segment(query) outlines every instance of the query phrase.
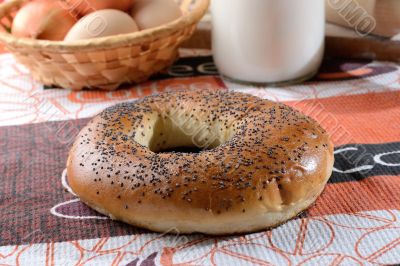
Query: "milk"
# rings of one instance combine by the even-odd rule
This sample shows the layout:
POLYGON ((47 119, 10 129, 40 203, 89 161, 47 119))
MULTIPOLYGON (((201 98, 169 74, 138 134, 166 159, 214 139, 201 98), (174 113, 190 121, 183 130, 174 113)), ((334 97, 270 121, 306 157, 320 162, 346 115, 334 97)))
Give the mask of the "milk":
POLYGON ((323 55, 324 47, 325 5, 324 0, 212 0, 211 7, 213 26, 213 53, 215 62, 221 74, 238 81, 254 83, 277 83, 303 80, 312 76, 319 68, 323 55))

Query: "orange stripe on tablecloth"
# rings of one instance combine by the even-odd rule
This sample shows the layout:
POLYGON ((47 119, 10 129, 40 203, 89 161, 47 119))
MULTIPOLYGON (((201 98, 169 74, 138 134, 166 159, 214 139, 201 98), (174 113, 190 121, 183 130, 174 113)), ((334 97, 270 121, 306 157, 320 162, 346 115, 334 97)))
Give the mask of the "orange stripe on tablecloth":
POLYGON ((309 209, 308 213, 312 216, 318 216, 342 213, 354 213, 362 211, 375 210, 385 210, 400 209, 400 176, 375 176, 356 182, 351 182, 328 184, 324 192, 317 200, 315 205, 309 209))
POLYGON ((287 102, 287 104, 297 109, 319 121, 324 128, 331 134, 333 142, 337 145, 341 145, 351 143, 379 143, 400 141, 400 91, 393 91, 391 92, 376 93, 357 95, 350 95, 311 100, 304 100, 296 102, 287 102))
POLYGON ((226 89, 226 87, 218 77, 214 76, 197 76, 199 77, 183 78, 173 78, 161 80, 148 81, 135 86, 128 90, 120 90, 108 92, 104 91, 71 91, 68 96, 69 101, 80 104, 114 102, 117 100, 122 100, 135 99, 150 95, 154 93, 161 93, 166 91, 194 89, 206 89, 219 90, 226 89))

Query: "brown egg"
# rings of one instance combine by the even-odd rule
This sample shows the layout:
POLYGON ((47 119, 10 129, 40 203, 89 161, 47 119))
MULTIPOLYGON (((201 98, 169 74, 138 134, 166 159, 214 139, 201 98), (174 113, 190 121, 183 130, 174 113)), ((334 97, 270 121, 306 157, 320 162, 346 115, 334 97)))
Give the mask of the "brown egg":
POLYGON ((134 0, 63 0, 70 11, 71 10, 72 10, 82 15, 86 15, 95 11, 105 9, 116 9, 124 11, 128 11, 132 6, 134 0))
POLYGON ((87 15, 77 22, 71 29, 65 37, 65 41, 72 41, 102 37, 110 36, 114 35, 131 33, 139 30, 134 20, 126 13, 118 10, 109 9, 102 10, 96 11, 87 15))
POLYGON ((132 16, 141 30, 156 27, 165 24, 174 20, 182 16, 182 12, 178 4, 173 0, 136 0, 131 12, 132 16))
POLYGON ((65 36, 75 23, 78 20, 67 10, 63 9, 59 1, 49 0, 39 0, 30 2, 23 6, 17 13, 13 21, 12 28, 12 34, 17 37, 22 37, 40 39, 59 41, 57 40, 63 40, 65 36))

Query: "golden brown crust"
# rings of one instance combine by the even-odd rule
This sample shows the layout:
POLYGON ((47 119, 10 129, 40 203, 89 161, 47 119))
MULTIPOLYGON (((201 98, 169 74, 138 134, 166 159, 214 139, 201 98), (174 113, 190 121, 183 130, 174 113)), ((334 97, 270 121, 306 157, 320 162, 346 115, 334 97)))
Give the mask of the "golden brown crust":
POLYGON ((313 203, 324 187, 331 173, 333 164, 333 147, 326 132, 314 121, 287 106, 244 94, 224 91, 196 91, 174 92, 148 97, 133 103, 120 104, 105 110, 91 121, 81 132, 71 150, 67 167, 70 186, 84 202, 112 218, 157 231, 163 231, 173 228, 183 233, 198 232, 217 234, 254 231, 273 226, 293 217, 313 203), (197 153, 156 152, 179 146, 193 146, 193 143, 212 148, 197 153))

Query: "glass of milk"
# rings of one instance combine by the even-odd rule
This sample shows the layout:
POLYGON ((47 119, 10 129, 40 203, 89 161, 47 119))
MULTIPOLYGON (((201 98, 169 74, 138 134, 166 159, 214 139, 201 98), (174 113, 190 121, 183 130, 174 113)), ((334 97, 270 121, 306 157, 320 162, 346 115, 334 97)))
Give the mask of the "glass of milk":
POLYGON ((221 74, 229 79, 240 82, 255 84, 284 84, 300 82, 310 78, 316 73, 321 63, 324 49, 325 21, 325 0, 212 0, 211 7, 213 26, 213 31, 212 35, 214 60, 221 74))

